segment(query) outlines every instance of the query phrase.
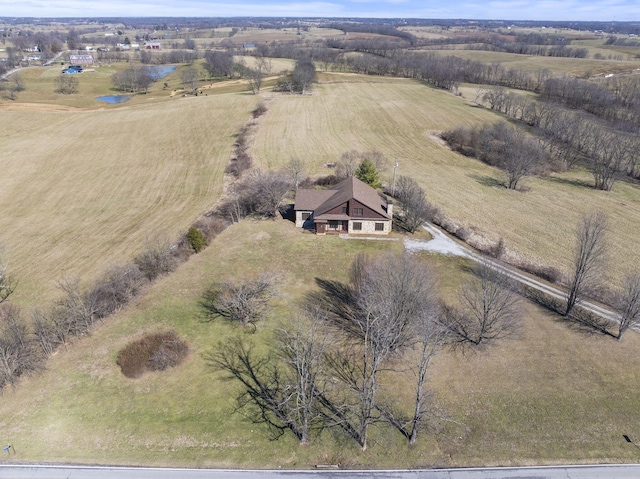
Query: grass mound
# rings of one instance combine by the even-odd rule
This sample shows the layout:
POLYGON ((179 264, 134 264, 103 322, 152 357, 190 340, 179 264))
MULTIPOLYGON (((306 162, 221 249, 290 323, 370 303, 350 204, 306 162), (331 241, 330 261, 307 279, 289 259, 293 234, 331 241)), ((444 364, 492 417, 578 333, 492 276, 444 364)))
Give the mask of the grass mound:
POLYGON ((179 365, 186 356, 188 352, 188 345, 181 339, 180 339, 175 331, 167 331, 169 332, 151 334, 129 344, 118 353, 117 362, 125 376, 131 378, 137 378, 147 371, 163 371, 171 367, 179 365))

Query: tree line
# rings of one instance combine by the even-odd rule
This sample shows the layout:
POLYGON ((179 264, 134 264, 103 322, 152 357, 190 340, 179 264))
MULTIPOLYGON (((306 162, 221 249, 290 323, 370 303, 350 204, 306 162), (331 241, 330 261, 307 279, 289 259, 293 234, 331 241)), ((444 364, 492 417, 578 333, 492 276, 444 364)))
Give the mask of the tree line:
POLYGON ((611 190, 617 181, 625 176, 638 177, 638 166, 636 151, 640 145, 637 135, 612 128, 609 124, 593 116, 558 106, 552 103, 538 101, 497 87, 484 93, 483 98, 489 108, 503 113, 532 127, 531 132, 537 137, 547 153, 557 167, 568 169, 580 162, 584 163, 594 177, 594 188, 607 191, 611 190))

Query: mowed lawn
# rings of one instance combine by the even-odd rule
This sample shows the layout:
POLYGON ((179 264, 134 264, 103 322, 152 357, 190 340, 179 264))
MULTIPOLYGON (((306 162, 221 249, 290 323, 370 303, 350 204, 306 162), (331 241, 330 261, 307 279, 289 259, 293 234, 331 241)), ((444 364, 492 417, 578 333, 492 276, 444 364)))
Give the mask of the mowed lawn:
POLYGON ((166 239, 171 241, 200 215, 206 212, 219 198, 222 192, 223 174, 232 152, 235 134, 250 117, 258 98, 240 93, 175 99, 158 103, 90 111, 59 111, 47 105, 31 106, 24 111, 0 110, 2 144, 0 202, 0 241, 10 262, 10 269, 20 282, 15 297, 19 303, 41 305, 55 293, 55 281, 64 276, 76 276, 90 281, 97 273, 113 263, 129 261, 142 249, 146 240, 166 239))
MULTIPOLYGON (((637 237, 640 226, 640 185, 620 181, 611 193, 591 189, 592 177, 587 171, 576 171, 544 178, 525 178, 522 182, 523 191, 510 191, 499 185, 504 177, 500 171, 453 152, 437 137, 437 133, 463 124, 471 125, 500 121, 499 116, 442 90, 434 89, 412 80, 392 79, 343 74, 322 74, 320 83, 309 96, 276 96, 270 105, 251 151, 262 167, 276 168, 285 164, 293 157, 304 159, 311 174, 331 174, 327 163, 338 161, 342 153, 354 149, 362 151, 378 150, 399 163, 397 174, 411 176, 422 184, 429 199, 451 218, 494 241, 502 237, 512 254, 568 271, 572 255, 575 228, 583 214, 599 209, 608 213, 611 221, 611 264, 609 277, 604 280, 606 284, 619 285, 624 276, 640 265, 640 248, 637 237)), ((386 183, 391 184, 392 164, 382 175, 386 183)))
MULTIPOLYGON (((242 414, 234 414, 237 384, 222 379, 205 361, 205 354, 236 337, 254 343, 260 355, 273 346, 273 328, 288 318, 304 293, 315 288, 315 277, 346 281, 351 260, 361 251, 371 254, 401 250, 401 242, 373 241, 346 241, 336 237, 320 237, 300 232, 290 222, 246 220, 227 229, 201 254, 193 256, 172 275, 159 280, 139 299, 95 329, 92 335, 56 352, 41 375, 22 380, 16 388, 4 391, 0 405, 0 423, 4 440, 16 449, 15 461, 98 463, 169 466, 275 468, 312 468, 317 464, 336 464, 352 468, 586 462, 634 462, 638 451, 621 436, 640 437, 637 413, 640 403, 640 336, 630 333, 620 342, 576 329, 531 304, 526 307, 521 332, 515 338, 466 354, 445 349, 434 361, 428 388, 435 394, 434 415, 440 418, 422 432, 415 447, 408 447, 398 433, 382 425, 373 428, 370 447, 365 454, 341 434, 325 433, 307 447, 299 447, 288 433, 274 443, 264 425, 254 424, 242 414), (207 322, 199 305, 199 296, 211 281, 256 274, 268 269, 281 276, 281 296, 273 302, 274 309, 254 335, 223 320, 207 322), (150 373, 138 379, 125 379, 115 363, 118 351, 131 340, 172 328, 189 343, 190 353, 184 364, 162 373, 150 373)), ((416 256, 435 269, 442 294, 450 297, 467 275, 468 263, 438 256, 416 256)), ((380 395, 411 401, 410 373, 404 379, 384 380, 380 395)), ((405 370, 409 354, 395 365, 405 370)))

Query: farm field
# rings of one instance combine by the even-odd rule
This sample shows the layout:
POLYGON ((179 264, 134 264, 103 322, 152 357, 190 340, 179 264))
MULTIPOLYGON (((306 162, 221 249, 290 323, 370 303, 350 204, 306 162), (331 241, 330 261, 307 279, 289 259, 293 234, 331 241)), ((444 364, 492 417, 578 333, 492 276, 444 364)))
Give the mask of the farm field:
MULTIPOLYGON (((591 177, 584 171, 524 180, 525 192, 512 192, 500 186, 501 172, 451 151, 436 137, 439 132, 459 125, 499 121, 499 117, 460 98, 411 80, 323 72, 313 94, 302 97, 263 91, 261 96, 249 95, 238 80, 214 83, 203 98, 169 97, 162 88, 133 98, 123 106, 107 105, 91 112, 73 105, 76 100, 37 104, 35 92, 28 103, 0 104, 0 115, 6 119, 3 135, 7 153, 3 158, 8 186, 0 192, 0 201, 8 214, 2 217, 2 239, 22 285, 17 294, 31 304, 35 294, 47 297, 63 274, 90 276, 111 262, 129 260, 147 237, 163 233, 171 238, 217 200, 222 190, 222 173, 232 149, 233 136, 263 98, 269 107, 253 142, 252 154, 258 167, 279 169, 294 157, 304 160, 309 174, 331 174, 325 164, 337 161, 348 150, 378 150, 399 162, 398 175, 412 175, 424 185, 429 198, 451 218, 495 242, 501 237, 513 254, 565 270, 569 265, 574 228, 582 213, 598 208, 610 213, 612 224, 611 285, 616 285, 640 258, 634 234, 640 224, 639 186, 620 181, 612 193, 590 189, 591 177), (172 220, 162 209, 166 204, 179 217, 172 220), (129 204, 133 211, 123 216, 123 204, 129 204), (131 231, 133 236, 122 237, 124 231, 131 231), (182 203, 196 201, 191 207, 182 203)), ((390 164, 382 176, 390 184, 392 173, 390 164)))
POLYGON ((55 290, 55 282, 67 274, 89 280, 108 265, 128 261, 143 248, 145 240, 163 237, 170 241, 215 203, 222 191, 223 173, 232 151, 234 135, 247 120, 258 99, 247 94, 221 94, 128 105, 92 111, 74 110, 60 112, 56 106, 41 105, 20 111, 1 110, 3 155, 0 161, 3 173, 3 186, 0 190, 0 236, 19 286, 14 298, 25 305, 50 299, 55 290))
MULTIPOLYGON (((233 414, 237 387, 207 366, 204 355, 237 336, 254 344, 260 353, 266 353, 275 327, 287 319, 304 293, 314 288, 314 277, 345 281, 349 263, 360 250, 371 254, 401 248, 400 242, 344 240, 299 233, 289 221, 246 220, 227 229, 203 252, 194 256, 175 273, 156 282, 143 297, 99 326, 91 336, 78 340, 52 357, 42 375, 22 380, 17 388, 6 390, 0 403, 0 423, 5 439, 15 445, 17 461, 71 462, 193 467, 310 468, 317 464, 339 464, 346 468, 534 464, 581 462, 633 462, 638 452, 621 435, 640 436, 640 424, 632 420, 640 404, 640 357, 635 353, 640 345, 638 334, 625 336, 622 343, 572 327, 532 305, 527 306, 522 330, 516 337, 468 354, 445 350, 435 359, 428 388, 435 394, 434 413, 453 421, 437 421, 420 435, 416 447, 408 447, 398 433, 382 426, 373 429, 371 447, 364 453, 342 435, 324 434, 307 447, 298 447, 290 434, 273 443, 264 425, 254 424, 241 414, 233 414), (224 320, 208 322, 199 306, 199 296, 210 281, 259 273, 267 268, 282 275, 281 297, 274 302, 274 310, 253 335, 224 320), (162 373, 150 373, 138 379, 125 379, 115 363, 117 353, 129 340, 172 328, 189 343, 190 353, 184 364, 162 373)), ((467 275, 465 262, 438 256, 416 256, 436 269, 442 295, 449 297, 467 275)), ((380 394, 402 398, 410 393, 408 386, 400 380, 385 385, 380 394)))
MULTIPOLYGON (((289 434, 272 443, 265 428, 234 412, 236 387, 209 368, 204 357, 221 343, 240 336, 265 353, 273 342, 274 327, 294 314, 297 302, 314 287, 316 277, 346 281, 349 265, 358 252, 402 251, 400 241, 351 241, 300 233, 290 222, 247 219, 224 230, 204 252, 193 256, 174 273, 159 280, 128 306, 48 360, 46 370, 5 391, 0 402, 0 427, 17 452, 14 461, 35 461, 169 466, 310 468, 317 464, 337 464, 351 468, 624 462, 636 461, 638 452, 621 436, 640 437, 640 424, 635 420, 640 403, 640 335, 629 333, 620 342, 574 326, 532 304, 526 304, 521 331, 516 337, 468 354, 445 349, 434 361, 429 387, 435 394, 434 412, 443 417, 421 434, 416 447, 409 448, 395 431, 377 426, 366 454, 344 437, 326 432, 309 447, 299 447, 289 434), (213 280, 253 275, 266 270, 279 274, 284 281, 272 313, 253 335, 226 321, 207 322, 200 305, 201 292, 213 280), (135 380, 124 378, 115 362, 119 350, 132 339, 173 328, 187 341, 191 351, 185 363, 164 373, 151 373, 135 380)), ((219 199, 223 191, 223 172, 232 153, 235 136, 261 100, 269 109, 260 119, 250 152, 257 167, 276 169, 299 157, 311 175, 331 174, 330 164, 348 150, 379 150, 392 161, 382 177, 390 185, 393 160, 399 161, 398 174, 415 177, 435 204, 452 220, 493 242, 503 237, 510 254, 566 270, 570 262, 574 228, 583 213, 602 208, 611 218, 611 270, 605 284, 614 287, 640 262, 637 232, 640 228, 640 186, 621 180, 612 192, 594 191, 586 170, 523 180, 524 191, 510 191, 501 186, 502 172, 449 150, 437 133, 464 123, 471 125, 499 121, 500 117, 459 97, 412 80, 323 72, 311 94, 302 96, 270 92, 271 78, 259 96, 249 94, 242 80, 215 83, 198 97, 169 96, 180 84, 180 70, 167 77, 169 89, 156 82, 148 95, 138 95, 124 105, 96 105, 92 95, 111 92, 107 80, 119 64, 81 78, 81 93, 64 97, 51 93, 51 82, 60 68, 24 71, 28 87, 17 102, 0 102, 1 142, 0 239, 20 286, 12 299, 25 310, 50 303, 56 296, 56 280, 73 275, 87 282, 109 265, 130 261, 148 239, 173 239, 219 199)), ((466 261, 438 256, 416 256, 436 270, 441 294, 450 300, 469 273, 466 261)), ((386 383, 383 393, 409 397, 407 382, 386 383)), ((286 68, 288 59, 273 63, 286 68)))
MULTIPOLYGON (((532 73, 546 69, 551 72, 580 77, 588 77, 616 73, 632 73, 640 67, 640 63, 636 60, 624 60, 620 61, 606 60, 598 60, 591 58, 566 58, 522 55, 509 53, 458 49, 454 50, 434 51, 434 53, 444 56, 452 55, 458 57, 484 63, 498 63, 507 68, 513 68, 517 70, 532 73)), ((606 58, 610 53, 615 54, 617 53, 600 49, 594 49, 594 52, 604 54, 606 58)), ((576 48, 581 47, 577 44, 576 48)))
MULTIPOLYGON (((279 96, 272 101, 254 143, 252 153, 261 166, 271 168, 282 166, 293 157, 304 159, 312 173, 331 173, 324 165, 338 160, 341 154, 352 149, 366 151, 377 149, 400 164, 396 174, 412 176, 422 184, 429 199, 452 218, 495 241, 502 237, 509 249, 532 260, 567 270, 570 264, 575 226, 583 213, 597 209, 607 212, 611 219, 611 253, 610 284, 618 285, 621 278, 640 262, 637 232, 640 227, 640 187, 620 181, 612 192, 596 191, 589 187, 593 179, 587 172, 579 171, 542 178, 528 178, 523 181, 527 192, 510 191, 500 185, 500 171, 451 151, 437 138, 437 133, 459 125, 499 121, 498 116, 441 90, 433 89, 411 80, 366 77, 346 74, 322 74, 320 83, 312 96, 279 96)), ((390 164, 383 178, 390 184, 393 171, 390 164)))

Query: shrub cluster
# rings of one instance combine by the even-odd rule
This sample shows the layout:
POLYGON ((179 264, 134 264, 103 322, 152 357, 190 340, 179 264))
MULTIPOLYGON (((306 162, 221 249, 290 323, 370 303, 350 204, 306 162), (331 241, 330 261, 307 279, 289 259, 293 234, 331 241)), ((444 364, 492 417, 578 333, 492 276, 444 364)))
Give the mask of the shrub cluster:
POLYGON ((0 389, 9 384, 14 384, 22 376, 27 375, 41 369, 45 358, 40 349, 33 335, 29 334, 27 323, 22 316, 18 307, 9 303, 0 304, 0 364, 0 389))
POLYGON ((258 215, 266 217, 274 217, 278 215, 280 205, 283 199, 293 188, 292 178, 283 171, 264 171, 257 169, 252 171, 234 184, 231 197, 218 208, 218 213, 225 218, 229 218, 232 222, 236 222, 250 215, 258 215))
POLYGON ((158 276, 172 272, 177 266, 177 258, 173 255, 169 245, 159 242, 147 244, 147 248, 134 258, 134 262, 138 267, 142 273, 149 281, 153 281, 158 276))
POLYGON ((254 122, 250 122, 242 127, 236 138, 234 155, 231 159, 225 170, 225 173, 230 174, 237 178, 238 178, 247 170, 252 167, 252 159, 248 152, 248 144, 254 122))
POLYGON ((511 265, 552 283, 560 283, 563 278, 561 271, 554 267, 540 264, 524 258, 509 255, 507 248, 502 237, 497 241, 493 241, 480 234, 472 227, 463 226, 447 217, 440 211, 432 217, 432 222, 451 234, 468 244, 475 249, 492 257, 497 259, 501 259, 511 265))
POLYGON ((151 334, 129 344, 119 352, 116 362, 125 376, 131 378, 136 378, 148 371, 163 371, 169 368, 179 365, 188 354, 188 345, 181 339, 180 339, 175 331, 167 331, 169 332, 151 334))
POLYGON ((252 112, 253 118, 257 118, 261 116, 266 113, 268 109, 265 103, 261 102, 252 112))

